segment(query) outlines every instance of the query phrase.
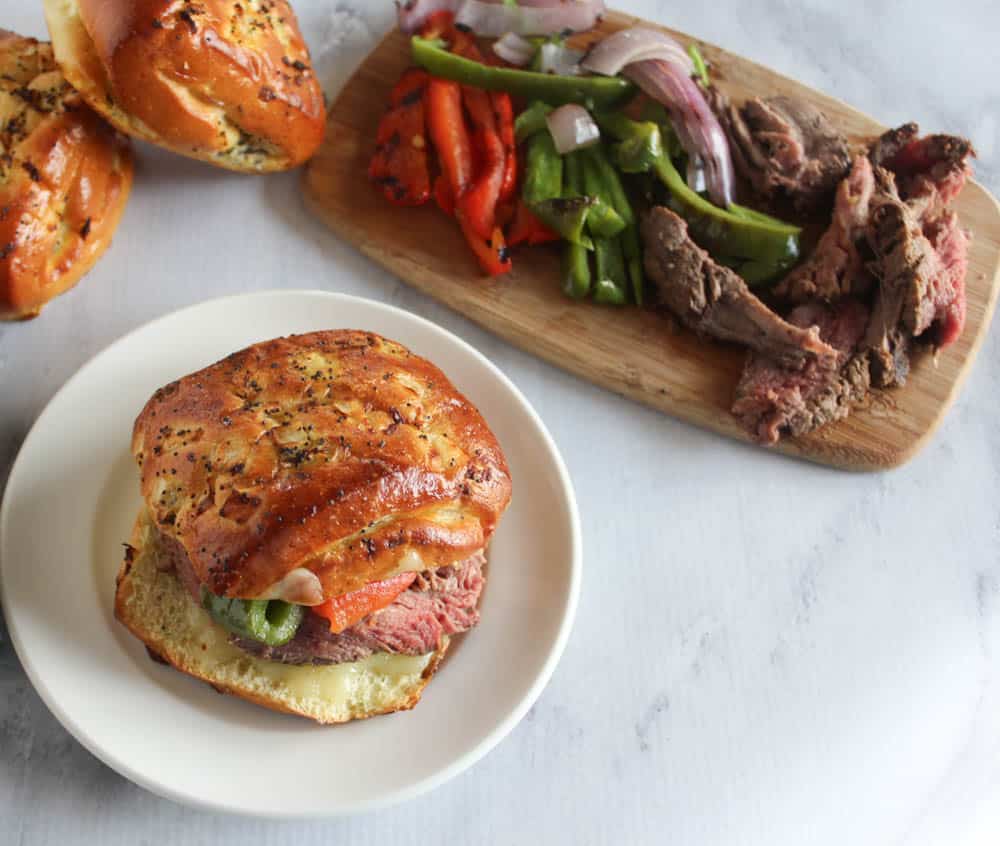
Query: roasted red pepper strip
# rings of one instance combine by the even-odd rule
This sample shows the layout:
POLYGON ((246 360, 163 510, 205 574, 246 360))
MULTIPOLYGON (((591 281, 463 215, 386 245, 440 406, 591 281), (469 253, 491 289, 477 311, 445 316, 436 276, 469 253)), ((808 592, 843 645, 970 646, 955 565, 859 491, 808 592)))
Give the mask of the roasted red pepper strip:
POLYGON ((328 620, 331 632, 336 633, 342 632, 376 611, 389 606, 415 579, 417 574, 413 572, 406 572, 381 581, 369 583, 359 590, 329 599, 320 605, 312 607, 312 611, 328 620))
POLYGON ((457 217, 466 240, 472 249, 484 272, 491 276, 503 275, 512 269, 512 264, 502 231, 497 227, 488 239, 481 238, 464 220, 459 211, 457 217))
MULTIPOLYGON (((429 132, 442 167, 442 176, 435 182, 434 193, 437 204, 447 213, 455 215, 470 246, 484 271, 492 277, 509 272, 512 266, 502 231, 498 225, 497 207, 505 191, 509 202, 516 188, 516 162, 507 150, 508 137, 513 148, 513 112, 509 97, 503 94, 490 94, 478 89, 463 89, 442 80, 432 79, 428 87, 427 103, 429 132), (471 143, 462 109, 463 101, 473 129, 471 143)), ((429 19, 422 32, 423 37, 444 40, 454 53, 479 61, 483 59, 473 35, 454 26, 454 15, 441 11, 429 19)))
POLYGON ((434 182, 433 191, 435 201, 440 209, 449 216, 454 216, 455 210, 455 199, 447 179, 443 174, 439 174, 434 182))
POLYGON ((516 203, 499 203, 496 210, 496 222, 499 227, 503 229, 510 225, 516 212, 516 203))
MULTIPOLYGON (((510 96, 504 92, 485 93, 478 89, 463 87, 463 99, 475 126, 491 126, 499 135, 504 155, 500 189, 496 200, 501 203, 509 202, 515 196, 518 179, 513 107, 510 96), (493 113, 493 120, 486 118, 485 111, 487 101, 493 113)), ((480 62, 485 61, 473 35, 453 28, 444 34, 451 45, 451 51, 468 59, 480 62)), ((476 150, 490 164, 495 164, 492 160, 493 148, 476 150)), ((477 225, 477 231, 485 235, 493 228, 480 229, 477 225)))
POLYGON ((475 178, 465 193, 458 197, 457 206, 462 212, 465 222, 484 240, 490 238, 496 225, 496 209, 502 187, 506 158, 503 145, 498 132, 490 95, 479 89, 463 87, 462 96, 473 126, 472 145, 477 160, 475 178))
POLYGON ((509 95, 501 92, 496 92, 491 95, 491 99, 496 117, 498 130, 505 152, 505 165, 500 195, 500 202, 509 202, 516 194, 518 177, 517 158, 513 105, 509 95))
POLYGON ((547 227, 535 216, 523 201, 519 201, 507 237, 507 245, 511 247, 523 244, 534 245, 558 241, 562 236, 547 227))
POLYGON ((490 238, 496 225, 496 211, 504 177, 505 161, 503 146, 497 133, 482 129, 476 129, 473 136, 474 145, 479 155, 479 172, 477 178, 464 194, 458 198, 457 207, 461 210, 463 218, 472 229, 483 239, 490 238))
POLYGON ((439 11, 430 15, 421 31, 421 36, 427 39, 441 39, 450 42, 453 35, 456 31, 454 27, 454 13, 447 11, 439 11))
POLYGON ((427 73, 418 69, 411 69, 405 72, 393 90, 390 99, 391 107, 380 123, 376 138, 376 150, 369 167, 369 177, 382 188, 387 199, 394 204, 406 206, 419 205, 427 201, 430 195, 430 180, 425 125, 424 94, 429 82, 427 73))
POLYGON ((460 85, 454 82, 432 78, 427 87, 427 117, 430 135, 442 169, 454 197, 461 197, 472 180, 472 156, 469 136, 463 115, 460 85))

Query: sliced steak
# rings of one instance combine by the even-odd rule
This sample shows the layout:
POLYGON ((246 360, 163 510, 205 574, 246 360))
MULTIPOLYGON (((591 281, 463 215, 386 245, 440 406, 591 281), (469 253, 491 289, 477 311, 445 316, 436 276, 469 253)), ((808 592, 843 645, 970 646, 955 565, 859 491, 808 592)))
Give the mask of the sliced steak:
POLYGON ((898 156, 901 151, 919 137, 919 125, 913 121, 887 131, 870 144, 868 156, 873 166, 889 169, 889 163, 898 156))
POLYGON ((330 633, 328 620, 308 612, 294 639, 281 647, 270 647, 255 641, 233 638, 234 643, 250 653, 269 660, 292 664, 332 664, 358 661, 377 653, 420 655, 436 650, 444 637, 469 630, 479 623, 478 604, 485 581, 483 570, 486 557, 480 552, 457 565, 422 574, 393 603, 339 634, 330 633))
POLYGON ((793 303, 801 303, 816 299, 831 302, 848 295, 863 295, 870 286, 872 281, 865 268, 865 258, 862 251, 869 221, 871 200, 876 187, 872 166, 865 156, 856 156, 849 177, 843 180, 837 188, 832 221, 809 257, 773 287, 773 294, 778 298, 793 303))
POLYGON ((955 342, 963 331, 966 318, 967 306, 965 284, 968 268, 969 234, 961 228, 957 215, 953 211, 945 210, 937 218, 923 222, 924 235, 932 245, 938 261, 937 271, 928 289, 934 305, 934 316, 932 322, 933 334, 932 343, 938 348, 944 348, 955 342))
POLYGON ((755 353, 750 355, 737 387, 732 412, 754 439, 763 444, 774 444, 783 436, 800 436, 829 423, 844 418, 868 394, 869 374, 866 355, 856 353, 869 321, 869 310, 856 299, 845 299, 832 305, 816 302, 797 306, 789 315, 789 322, 800 327, 816 326, 824 340, 837 350, 837 359, 833 367, 813 360, 800 368, 791 368, 768 356, 755 353))
POLYGON ((714 88, 711 100, 729 139, 735 165, 742 176, 750 182, 756 192, 765 198, 790 201, 799 212, 808 214, 828 208, 837 186, 846 176, 852 164, 847 140, 828 120, 825 115, 809 103, 789 97, 751 98, 739 110, 714 88))
POLYGON ((939 134, 920 137, 918 124, 910 123, 884 134, 872 145, 869 155, 875 167, 883 167, 894 174, 900 198, 908 203, 920 217, 938 217, 959 194, 972 174, 970 160, 976 156, 975 151, 970 141, 959 137, 939 134))
POLYGON ((658 303, 672 312, 687 326, 702 335, 720 340, 738 343, 794 366, 800 366, 813 358, 833 363, 837 353, 821 340, 817 330, 790 325, 759 300, 735 272, 718 264, 689 237, 685 222, 673 212, 663 207, 655 207, 645 216, 642 223, 645 269, 655 286, 658 303))
MULTIPOLYGON (((954 314, 941 334, 943 346, 955 338, 964 321, 957 316, 964 313, 964 283, 954 277, 960 272, 964 274, 967 242, 945 207, 959 194, 971 172, 969 160, 974 154, 970 142, 950 136, 937 135, 920 138, 917 124, 908 124, 886 133, 873 144, 868 157, 855 157, 850 176, 838 187, 832 222, 809 257, 774 287, 773 294, 786 302, 802 303, 816 298, 831 302, 843 296, 864 296, 873 284, 872 269, 879 275, 899 273, 899 261, 890 261, 890 268, 880 269, 884 256, 874 264, 870 262, 872 218, 877 207, 907 205, 907 220, 914 230, 923 227, 932 238, 932 250, 923 243, 909 249, 928 255, 937 252, 946 271, 933 274, 933 289, 951 292, 949 297, 940 292, 923 304, 933 312, 948 308, 954 314)), ((903 212, 897 213, 891 222, 880 225, 884 233, 899 230, 896 240, 903 239, 903 212)), ((912 254, 907 261, 916 261, 912 254)))
POLYGON ((891 173, 879 169, 876 175, 885 188, 872 212, 867 238, 876 257, 873 266, 880 281, 866 341, 871 353, 873 383, 885 387, 903 384, 908 374, 906 359, 910 339, 926 337, 937 347, 944 347, 956 340, 964 325, 966 306, 964 283, 967 269, 968 240, 953 212, 943 210, 935 217, 922 220, 917 211, 898 196, 891 173))

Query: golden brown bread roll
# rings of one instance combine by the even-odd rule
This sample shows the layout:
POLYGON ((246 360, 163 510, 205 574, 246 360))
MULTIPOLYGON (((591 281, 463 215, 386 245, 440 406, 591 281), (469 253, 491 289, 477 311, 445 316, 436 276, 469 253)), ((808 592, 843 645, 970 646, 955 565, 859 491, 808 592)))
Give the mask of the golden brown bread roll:
POLYGON ((121 131, 182 154, 238 171, 264 172, 289 169, 309 159, 322 139, 325 121, 324 100, 295 17, 285 0, 44 0, 45 12, 58 63, 85 100, 121 131))
POLYGON ((157 527, 184 547, 198 580, 217 596, 273 598, 311 606, 403 571, 422 571, 456 563, 485 547, 510 499, 511 479, 501 448, 477 409, 457 391, 439 369, 400 345, 370 333, 343 330, 311 333, 257 344, 157 391, 136 420, 132 449, 141 471, 141 491, 157 527))
POLYGON ((127 200, 133 173, 128 143, 84 104, 55 65, 50 45, 0 30, 0 319, 17 319, 35 316, 46 302, 75 285, 107 248, 127 200))

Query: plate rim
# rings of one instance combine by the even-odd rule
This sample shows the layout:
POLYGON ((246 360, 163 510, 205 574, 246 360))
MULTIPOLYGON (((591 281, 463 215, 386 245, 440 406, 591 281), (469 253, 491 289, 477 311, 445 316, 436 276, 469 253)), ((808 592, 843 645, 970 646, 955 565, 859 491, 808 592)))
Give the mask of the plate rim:
POLYGON ((33 421, 11 467, 0 506, 0 605, 11 642, 27 679, 48 710, 76 741, 105 765, 138 786, 158 796, 189 807, 259 819, 284 820, 329 819, 366 813, 404 803, 436 789, 479 762, 508 736, 538 700, 562 658, 574 624, 580 598, 582 577, 582 530, 578 503, 568 468, 547 426, 525 395, 507 375, 474 346, 454 332, 422 316, 395 305, 353 294, 305 288, 254 291, 209 298, 158 316, 113 339, 85 361, 56 390, 33 421), (354 802, 350 807, 304 812, 257 808, 252 809, 230 802, 189 795, 147 778, 118 756, 102 748, 58 701, 31 660, 29 650, 12 615, 3 561, 8 559, 10 506, 22 474, 28 472, 25 456, 58 399, 103 359, 132 338, 169 320, 180 319, 203 308, 225 302, 286 297, 307 297, 352 303, 356 306, 388 311, 454 343, 483 365, 512 393, 531 420, 553 462, 569 521, 569 581, 560 624, 538 673, 518 703, 481 740, 445 766, 422 779, 382 796, 354 802))

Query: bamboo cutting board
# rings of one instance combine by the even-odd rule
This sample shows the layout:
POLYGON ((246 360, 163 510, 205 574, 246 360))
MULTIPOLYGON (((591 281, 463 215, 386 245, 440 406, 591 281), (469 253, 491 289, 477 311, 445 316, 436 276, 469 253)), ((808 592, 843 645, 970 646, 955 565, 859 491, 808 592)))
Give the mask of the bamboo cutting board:
MULTIPOLYGON (((410 62, 407 37, 393 30, 362 64, 330 109, 325 143, 305 171, 304 190, 310 207, 339 235, 413 286, 452 307, 512 343, 601 386, 679 418, 743 441, 748 439, 728 412, 745 355, 741 349, 703 341, 647 310, 611 308, 571 301, 561 293, 558 249, 530 248, 515 251, 513 272, 496 281, 484 280, 456 225, 432 204, 418 209, 393 208, 366 178, 376 129, 388 101, 389 90, 410 62)), ((880 470, 904 464, 928 441, 957 394, 987 333, 1000 285, 1000 206, 985 189, 972 181, 955 205, 963 225, 974 233, 967 280, 968 315, 963 337, 937 357, 917 357, 908 384, 902 389, 873 393, 870 403, 847 419, 799 439, 784 441, 777 450, 825 464, 852 470, 880 470)), ((854 140, 867 139, 884 131, 884 126, 843 103, 714 46, 699 43, 720 87, 737 101, 752 95, 786 94, 812 101, 854 140)), ((642 21, 623 14, 609 13, 601 28, 607 33, 642 21)), ((686 44, 693 37, 665 29, 686 44)), ((947 127, 924 127, 924 131, 947 131, 947 127)))

